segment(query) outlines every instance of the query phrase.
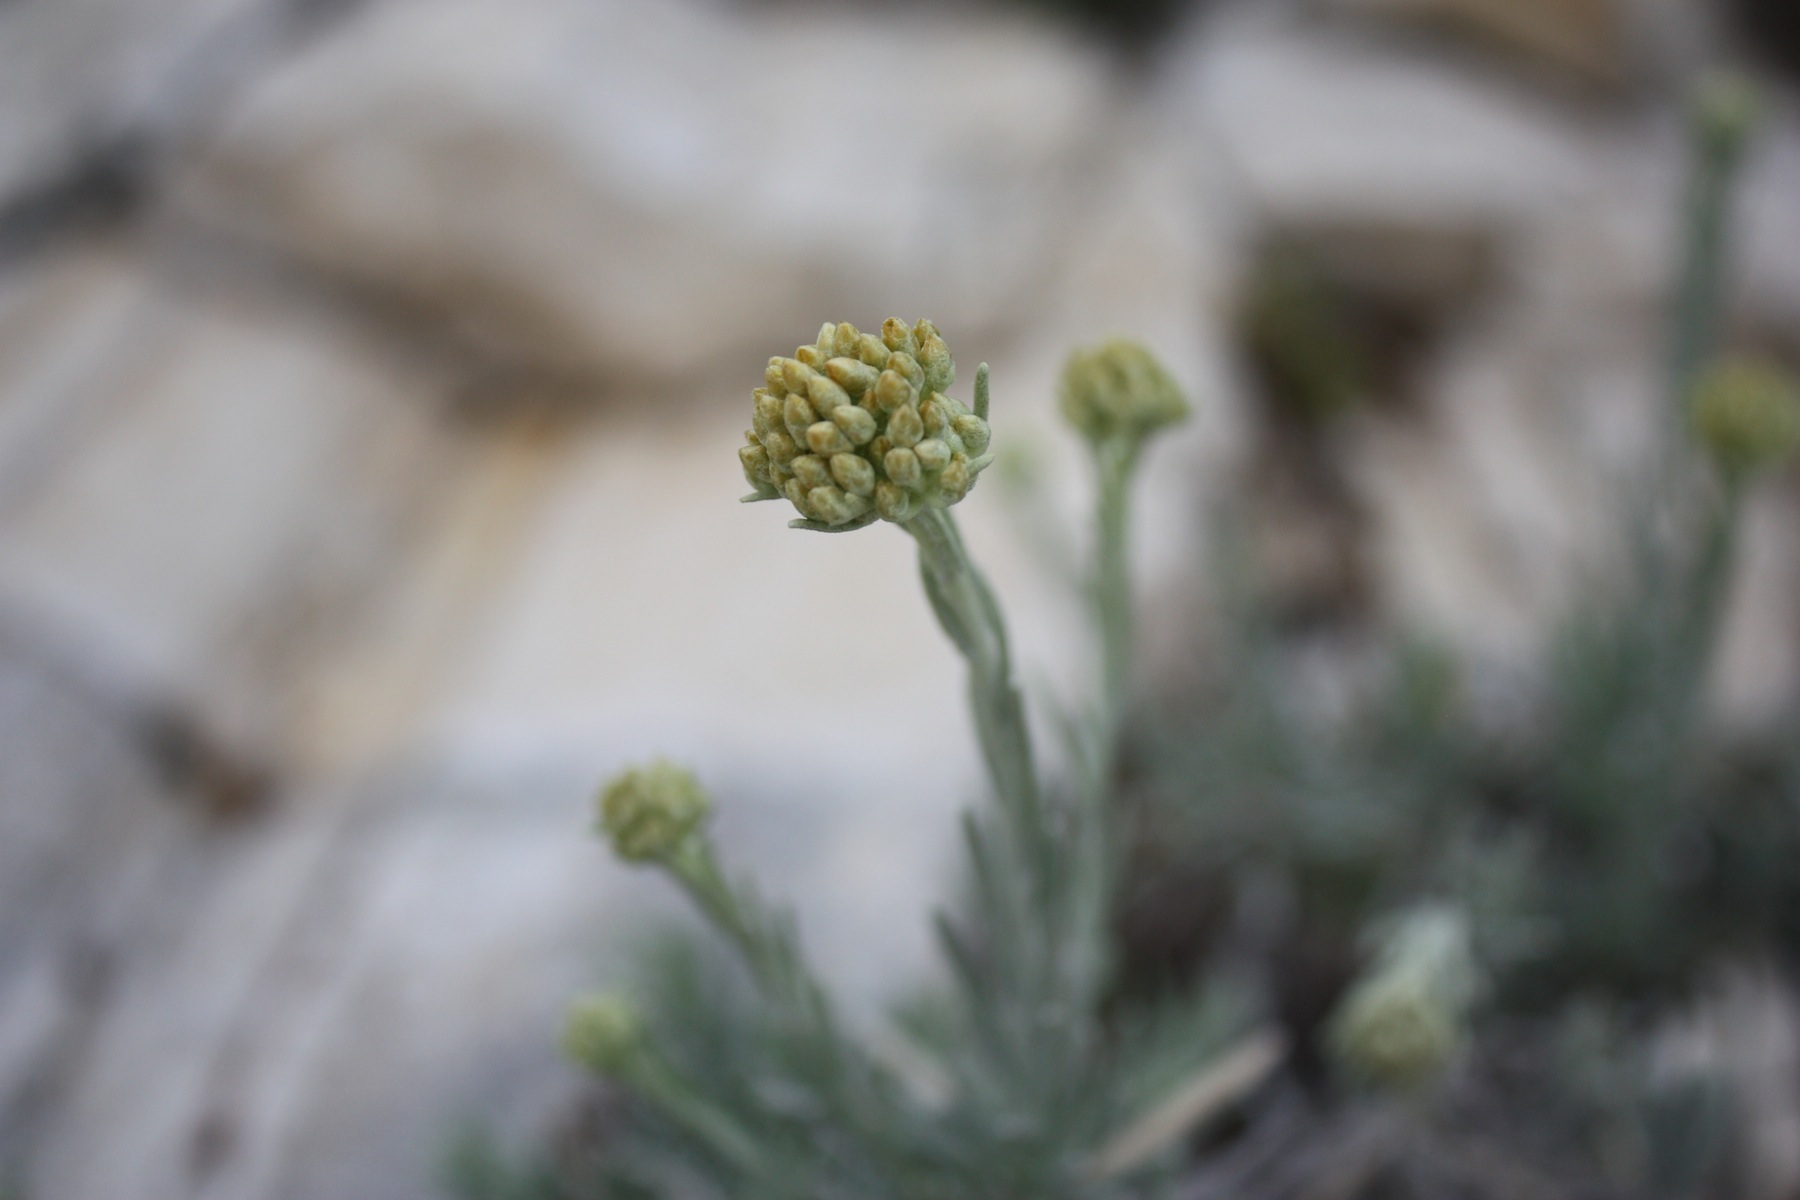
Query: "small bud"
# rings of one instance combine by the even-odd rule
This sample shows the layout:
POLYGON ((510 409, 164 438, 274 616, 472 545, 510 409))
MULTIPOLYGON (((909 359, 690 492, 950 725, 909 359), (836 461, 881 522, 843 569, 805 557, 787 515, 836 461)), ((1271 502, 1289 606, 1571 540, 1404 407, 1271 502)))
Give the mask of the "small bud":
POLYGON ((739 449, 740 459, 747 480, 755 487, 769 484, 773 482, 769 469, 770 460, 766 450, 760 445, 747 445, 739 449))
POLYGON ((915 446, 923 439, 925 430, 919 411, 909 404, 894 412, 888 423, 888 435, 896 446, 909 448, 915 446))
POLYGON ((875 383, 880 373, 873 367, 854 358, 840 357, 829 361, 826 366, 828 375, 852 397, 859 397, 875 383))
POLYGON ((770 430, 781 427, 784 423, 784 400, 768 391, 757 394, 754 408, 753 425, 759 438, 766 435, 770 430))
POLYGON ((889 479, 894 483, 904 489, 915 490, 923 484, 923 471, 918 458, 912 449, 904 448, 897 448, 887 453, 883 464, 889 479))
POLYGON ((788 391, 806 395, 808 381, 814 374, 811 368, 796 359, 784 359, 782 363, 783 381, 788 391))
POLYGON ((832 322, 826 322, 822 326, 819 334, 814 344, 815 348, 828 353, 833 351, 835 347, 838 325, 832 322))
POLYGON ((948 495, 959 501, 966 494, 972 484, 972 480, 966 456, 954 455, 939 477, 938 486, 948 495))
POLYGON ((862 497, 847 493, 834 486, 826 486, 810 490, 808 494, 809 505, 819 520, 831 525, 841 525, 856 519, 868 511, 869 501, 862 497))
POLYGON ((963 442, 970 453, 978 456, 986 451, 991 441, 991 431, 987 422, 971 413, 957 415, 951 422, 953 430, 963 442))
POLYGON ((1705 374, 1698 385, 1692 416, 1695 431, 1727 475, 1740 475, 1779 463, 1800 447, 1800 389, 1793 378, 1780 368, 1764 362, 1739 360, 1725 362, 1705 374))
POLYGON ((920 347, 919 362, 924 371, 926 388, 934 392, 946 392, 955 380, 954 363, 947 345, 934 329, 920 347))
POLYGON ((885 369, 892 353, 877 336, 864 333, 858 341, 856 356, 864 363, 879 371, 885 369))
POLYGON ((610 995, 597 995, 582 1000, 569 1012, 563 1038, 563 1048, 570 1058, 586 1069, 603 1076, 616 1075, 625 1069, 643 1045, 644 1033, 642 1018, 635 1007, 623 998, 610 995))
POLYGON ((663 760, 619 774, 602 792, 599 801, 600 823, 620 858, 634 862, 668 860, 701 829, 710 814, 711 802, 693 774, 663 760))
POLYGON ((797 478, 789 477, 783 485, 783 492, 786 497, 802 515, 810 519, 813 515, 808 498, 809 489, 797 478))
POLYGON ((1181 391, 1148 349, 1135 342, 1116 340, 1072 356, 1065 367, 1061 390, 1061 409, 1066 420, 1089 441, 1096 443, 1116 439, 1140 442, 1161 429, 1185 419, 1190 409, 1181 391))
POLYGON ((769 360, 764 375, 765 387, 778 398, 785 395, 786 387, 783 371, 783 364, 785 360, 779 357, 774 357, 769 360))
POLYGON ((945 405, 934 397, 928 397, 918 406, 926 436, 934 438, 943 438, 950 429, 949 414, 945 405))
POLYGON ((921 466, 928 472, 942 471, 949 463, 951 458, 951 450, 944 441, 934 438, 928 438, 917 445, 914 449, 921 466))
POLYGON ((912 332, 902 320, 891 318, 883 323, 882 339, 887 348, 891 351, 911 354, 918 348, 912 332))
POLYGON ((808 490, 829 485, 831 481, 831 476, 825 459, 814 455, 803 455, 793 460, 790 466, 795 478, 808 490))
POLYGON ((847 357, 854 354, 861 336, 860 331, 850 322, 842 322, 837 325, 832 343, 828 347, 821 341, 821 348, 828 350, 838 357, 847 357))
POLYGON ((830 472, 834 480, 845 492, 866 498, 874 494, 876 483, 875 468, 866 460, 856 455, 846 453, 833 456, 830 462, 830 472))
POLYGON ((1385 935, 1370 970, 1353 986, 1331 1021, 1330 1042, 1342 1062, 1354 1074, 1395 1089, 1413 1090, 1432 1080, 1452 1061, 1461 1046, 1477 982, 1467 924, 1460 914, 1444 908, 1427 908, 1404 918, 1385 935))
POLYGON ((830 356, 827 352, 815 346, 802 346, 796 350, 795 357, 800 363, 816 373, 823 370, 824 365, 830 356))
POLYGON ((1694 107, 1697 135, 1702 145, 1711 153, 1735 155, 1747 142, 1760 120, 1763 106, 1756 86, 1744 76, 1729 72, 1719 72, 1703 80, 1695 92, 1694 107))
POLYGON ((843 405, 834 410, 831 415, 833 421, 853 445, 865 445, 875 438, 878 427, 876 418, 864 409, 853 405, 843 405))
POLYGON ((774 462, 786 466, 801 452, 793 437, 784 430, 774 430, 763 437, 762 441, 765 448, 774 462))
POLYGON ((902 373, 890 369, 882 373, 878 378, 875 391, 878 406, 882 411, 892 412, 913 402, 915 395, 914 389, 902 373))
POLYGON ((894 522, 904 521, 916 514, 909 495, 901 486, 891 482, 883 482, 876 487, 875 500, 877 511, 882 518, 894 522))
POLYGON ((806 435, 807 444, 814 454, 827 458, 834 454, 853 450, 853 445, 843 432, 833 421, 821 421, 807 428, 806 435))
POLYGON ((809 381, 808 394, 814 407, 822 417, 828 417, 837 408, 851 403, 851 398, 845 389, 826 376, 819 376, 809 381))
POLYGON ((903 352, 897 352, 889 358, 888 369, 901 374, 914 389, 921 389, 925 383, 925 373, 918 361, 910 354, 903 352))
POLYGON ((797 440, 803 439, 808 428, 819 420, 819 415, 804 394, 791 394, 784 400, 783 411, 783 422, 788 432, 797 440))

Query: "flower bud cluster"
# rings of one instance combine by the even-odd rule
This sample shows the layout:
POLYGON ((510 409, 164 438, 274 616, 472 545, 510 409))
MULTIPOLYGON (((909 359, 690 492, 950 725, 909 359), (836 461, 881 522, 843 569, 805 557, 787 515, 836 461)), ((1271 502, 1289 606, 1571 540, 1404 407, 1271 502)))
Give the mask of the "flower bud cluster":
POLYGON ((1739 473, 1779 462, 1800 447, 1800 389, 1789 375, 1773 365, 1748 361, 1730 361, 1716 367, 1701 379, 1696 395, 1692 417, 1696 432, 1726 472, 1739 473))
POLYGON ((1120 440, 1136 443, 1186 418, 1190 407, 1178 386, 1146 346, 1118 338, 1093 349, 1076 352, 1065 366, 1061 390, 1061 410, 1067 422, 1092 443, 1120 440))
POLYGON ((644 1032, 642 1017, 631 1003, 619 996, 602 994, 586 998, 576 1004, 570 1012, 565 1026, 563 1048, 570 1058, 587 1069, 602 1075, 615 1075, 624 1069, 643 1042, 644 1032))
POLYGON ((859 332, 851 323, 825 324, 815 344, 799 347, 793 357, 769 359, 762 386, 754 392, 753 424, 739 453, 744 472, 758 499, 787 498, 807 521, 828 527, 855 527, 878 518, 904 523, 928 508, 944 508, 962 500, 987 462, 991 432, 986 421, 944 393, 954 380, 954 364, 947 345, 929 320, 911 326, 890 318, 878 336, 859 332))
POLYGON ((1476 989, 1476 974, 1466 921, 1458 914, 1444 909, 1427 909, 1405 918, 1387 936, 1370 971, 1351 990, 1337 1012, 1331 1033, 1333 1046, 1342 1062, 1357 1076, 1391 1087, 1411 1090, 1431 1080, 1451 1062, 1463 1042, 1468 1009, 1476 989))
POLYGON ((632 862, 667 861, 706 823, 711 811, 710 799, 691 772, 663 760, 648 765, 623 772, 604 788, 599 798, 600 822, 619 857, 632 862))

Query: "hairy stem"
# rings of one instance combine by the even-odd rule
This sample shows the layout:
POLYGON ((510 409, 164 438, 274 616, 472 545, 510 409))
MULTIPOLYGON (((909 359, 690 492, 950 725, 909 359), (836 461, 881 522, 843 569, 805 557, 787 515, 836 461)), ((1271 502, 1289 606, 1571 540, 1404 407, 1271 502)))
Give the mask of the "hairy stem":
POLYGON ((710 921, 735 944, 762 994, 802 1030, 819 1038, 819 1045, 835 1045, 839 1037, 835 1018, 826 996, 804 960, 793 930, 785 919, 765 911, 753 895, 732 887, 719 867, 708 842, 698 837, 692 839, 668 862, 668 869, 710 921))
POLYGON ((1095 449, 1098 472, 1097 540, 1093 595, 1100 640, 1102 681, 1100 723, 1102 771, 1110 772, 1114 764, 1126 707, 1134 644, 1132 593, 1128 565, 1129 487, 1136 465, 1136 445, 1122 442, 1104 442, 1095 449))
POLYGON ((1691 183, 1687 204, 1686 239, 1682 269, 1675 297, 1668 369, 1670 401, 1677 418, 1685 424, 1687 408, 1696 379, 1718 352, 1729 256, 1728 219, 1733 186, 1741 158, 1741 144, 1703 146, 1691 183))
POLYGON ((988 774, 1004 808, 1025 828, 1040 821, 1042 808, 1022 699, 1013 678, 1009 647, 1003 617, 989 585, 971 561, 953 519, 947 511, 931 508, 902 526, 918 541, 923 584, 940 624, 968 662, 970 703, 988 774))

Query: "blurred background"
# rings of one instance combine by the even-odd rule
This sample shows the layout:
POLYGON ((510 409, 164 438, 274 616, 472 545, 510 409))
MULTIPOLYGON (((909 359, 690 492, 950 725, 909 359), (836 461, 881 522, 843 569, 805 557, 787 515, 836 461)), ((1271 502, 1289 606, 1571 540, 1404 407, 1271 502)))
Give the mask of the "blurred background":
MULTIPOLYGON (((964 368, 991 361, 1002 467, 961 511, 1016 625, 1028 688, 1068 691, 1092 671, 1063 551, 1085 538, 1083 463, 1055 425, 1055 378, 1070 348, 1124 332, 1156 347, 1202 414, 1152 456, 1138 534, 1152 688, 1177 685, 1206 621, 1213 505, 1236 504, 1283 634, 1304 643, 1308 696, 1329 707, 1335 663, 1375 634, 1427 638, 1485 677, 1505 677, 1616 550, 1617 479, 1652 439, 1687 157, 1684 95, 1703 69, 1736 63, 1767 82, 1769 113, 1738 204, 1732 345, 1800 362, 1800 112, 1783 79, 1800 65, 1800 23, 1789 0, 226 0, 0 0, 0 1195, 19 1200, 435 1196, 446 1146, 470 1122, 524 1145, 554 1127, 580 1087, 554 1045, 561 1009, 678 905, 587 837, 594 783, 623 763, 662 753, 693 761, 719 792, 726 853, 795 905, 827 974, 865 1012, 932 968, 927 910, 950 889, 955 813, 980 786, 956 662, 917 596, 909 544, 891 528, 828 541, 790 533, 773 509, 742 508, 735 452, 764 359, 812 338, 823 320, 934 319, 964 368), (800 680, 780 667, 798 642, 841 652, 845 669, 800 680)), ((1800 658, 1800 479, 1790 471, 1754 492, 1710 702, 1725 725, 1756 729, 1791 700, 1800 658)), ((1767 1113, 1758 1200, 1800 1196, 1800 1007, 1791 988, 1761 988, 1750 1010, 1767 1113)))

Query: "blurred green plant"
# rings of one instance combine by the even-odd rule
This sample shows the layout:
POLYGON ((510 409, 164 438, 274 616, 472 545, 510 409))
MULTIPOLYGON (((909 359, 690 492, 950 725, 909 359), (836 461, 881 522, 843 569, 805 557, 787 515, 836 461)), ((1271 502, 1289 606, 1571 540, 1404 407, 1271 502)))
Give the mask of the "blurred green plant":
MULTIPOLYGON (((993 460, 986 365, 968 406, 950 397, 955 363, 935 327, 889 320, 878 336, 828 323, 814 342, 768 363, 740 460, 755 499, 789 502, 802 529, 840 534, 887 520, 915 539, 926 601, 963 660, 991 798, 965 816, 966 895, 937 925, 950 983, 901 1007, 880 1030, 852 1028, 806 961, 791 917, 723 869, 707 826, 714 802, 690 772, 664 762, 626 772, 601 792, 599 824, 621 859, 658 868, 682 889, 728 949, 677 939, 647 958, 630 994, 597 994, 574 1007, 564 1037, 570 1057, 615 1086, 622 1101, 583 1153, 519 1172, 478 1140, 459 1152, 454 1177, 468 1196, 977 1198, 1730 1195, 1731 1102, 1704 1064, 1673 1069, 1659 1049, 1727 960, 1800 962, 1800 709, 1764 736, 1723 738, 1704 706, 1746 490, 1800 443, 1800 399, 1785 374, 1723 351, 1729 204, 1756 108, 1738 85, 1713 84, 1699 99, 1685 264, 1673 305, 1666 440, 1626 521, 1627 579, 1571 612, 1503 720, 1474 702, 1475 681, 1445 652, 1413 641, 1378 649, 1346 703, 1321 707, 1295 681, 1299 652, 1262 601, 1229 510, 1217 540, 1220 625, 1206 679, 1186 694, 1134 696, 1129 494, 1147 444, 1188 413, 1186 398, 1146 348, 1119 340, 1073 354, 1062 375, 1062 410, 1095 464, 1094 548, 1084 578, 1100 666, 1092 700, 1068 706, 1064 776, 1041 778, 998 600, 968 553, 952 513, 993 460)), ((1356 329, 1299 272, 1266 277, 1247 308, 1247 348, 1312 417, 1329 414, 1366 383, 1356 329)))
MULTIPOLYGON (((1302 1062, 1336 1063, 1343 1075, 1437 1097, 1408 1119, 1418 1140, 1382 1160, 1409 1171, 1446 1149, 1455 1102, 1483 1102, 1489 1127, 1512 1126, 1507 1155, 1554 1145, 1559 1178, 1677 1197, 1722 1184, 1729 1107, 1703 1071, 1669 1083, 1648 1068, 1658 1037, 1690 1013, 1726 963, 1775 960, 1800 971, 1800 711, 1760 735, 1720 733, 1705 708, 1745 494, 1755 475, 1791 460, 1800 438, 1800 394, 1784 371, 1724 351, 1732 188, 1755 124, 1755 98, 1740 81, 1710 81, 1698 93, 1684 265, 1672 305, 1666 440, 1628 514, 1629 575, 1614 592, 1587 596, 1552 638, 1547 659, 1503 721, 1477 710, 1450 659, 1417 644, 1390 650, 1352 702, 1322 716, 1293 684, 1294 649, 1271 624, 1231 532, 1220 536, 1223 627, 1209 680, 1191 694, 1160 705, 1126 750, 1138 804, 1148 813, 1125 905, 1125 976, 1143 987, 1217 954, 1232 930, 1198 936, 1173 963, 1154 935, 1170 924, 1168 876, 1208 899, 1218 925, 1277 896, 1276 918, 1252 933, 1302 1062), (1420 912, 1465 931, 1487 988, 1480 995, 1430 982, 1463 972, 1417 967, 1420 912), (1549 1032, 1579 1018, 1606 1026, 1607 1087, 1590 1087, 1597 1050, 1577 1062, 1548 1049, 1549 1032), (1507 1046, 1535 1064, 1522 1088, 1507 1046)), ((1246 350, 1311 411, 1333 411, 1358 375, 1354 331, 1323 322, 1332 309, 1292 271, 1263 279, 1249 309, 1246 350)))
MULTIPOLYGON (((946 395, 955 373, 947 345, 929 323, 887 322, 880 337, 828 323, 815 342, 769 364, 741 461, 756 500, 785 499, 799 511, 798 528, 839 533, 885 517, 914 538, 926 600, 968 667, 969 701, 993 800, 964 819, 968 902, 938 926, 953 985, 908 1006, 876 1042, 849 1031, 802 953, 792 920, 721 870, 706 824, 713 805, 693 776, 665 762, 625 772, 601 792, 601 826, 622 860, 655 865, 677 883, 735 953, 735 962, 683 950, 651 960, 639 1003, 614 994, 591 997, 572 1011, 564 1040, 573 1059, 627 1091, 628 1113, 581 1194, 759 1197, 1091 1197, 1140 1195, 1167 1172, 1189 1131, 1261 1081, 1282 1054, 1278 1037, 1246 1034, 1252 1005, 1227 986, 1116 1011, 1111 1007, 1117 806, 1108 786, 1131 648, 1125 497, 1147 441, 1188 413, 1185 398, 1145 348, 1116 341, 1072 360, 1065 381, 1065 410, 1094 452, 1101 493, 1092 588, 1105 680, 1094 712, 1068 729, 1077 769, 1056 788, 1040 780, 999 603, 966 549, 951 512, 988 462, 988 374, 980 369, 972 408, 946 395)), ((465 1156, 468 1191, 510 1186, 487 1158, 465 1156)))

